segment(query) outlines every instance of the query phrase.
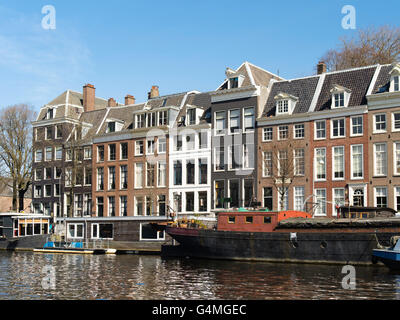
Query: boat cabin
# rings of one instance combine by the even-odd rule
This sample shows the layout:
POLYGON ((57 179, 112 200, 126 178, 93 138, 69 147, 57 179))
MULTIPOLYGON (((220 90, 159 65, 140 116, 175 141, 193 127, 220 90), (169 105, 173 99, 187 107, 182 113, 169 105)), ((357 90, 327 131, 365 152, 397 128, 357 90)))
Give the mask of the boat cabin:
POLYGON ((347 206, 339 207, 340 218, 361 219, 386 218, 391 217, 396 217, 396 211, 390 208, 376 207, 367 207, 347 206))
POLYGON ((219 212, 217 219, 217 229, 223 231, 233 231, 256 232, 272 232, 280 221, 291 218, 313 218, 310 214, 300 211, 232 211, 227 212, 219 212))
POLYGON ((37 214, 11 213, 0 213, 0 237, 5 238, 21 237, 25 236, 38 235, 49 234, 50 217, 46 215, 37 214))

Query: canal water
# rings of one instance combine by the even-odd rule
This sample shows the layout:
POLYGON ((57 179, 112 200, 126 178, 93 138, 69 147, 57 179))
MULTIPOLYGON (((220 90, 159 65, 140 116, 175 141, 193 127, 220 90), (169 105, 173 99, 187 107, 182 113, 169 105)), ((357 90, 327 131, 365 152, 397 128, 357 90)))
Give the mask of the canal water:
POLYGON ((121 255, 78 255, 44 254, 28 252, 0 252, 0 299, 35 300, 51 299, 74 300, 94 300, 98 299, 121 300, 131 299, 140 300, 203 299, 207 300, 232 299, 261 300, 288 299, 302 300, 335 299, 345 300, 354 299, 400 299, 400 274, 393 274, 384 267, 355 266, 355 288, 351 289, 347 280, 350 273, 342 270, 343 266, 331 265, 285 264, 187 259, 171 259, 165 260, 157 256, 121 255))

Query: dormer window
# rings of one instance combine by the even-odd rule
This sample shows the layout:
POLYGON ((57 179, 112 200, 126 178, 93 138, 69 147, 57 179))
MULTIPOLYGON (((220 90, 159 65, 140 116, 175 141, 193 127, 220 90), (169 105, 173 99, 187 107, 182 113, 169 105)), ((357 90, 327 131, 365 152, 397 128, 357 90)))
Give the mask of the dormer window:
POLYGON ((230 87, 231 88, 238 88, 239 83, 238 81, 238 77, 233 77, 235 78, 231 78, 229 79, 230 87))
POLYGON ((115 122, 108 122, 108 124, 107 133, 114 132, 115 132, 115 122))
POLYGON ((288 110, 289 101, 287 100, 279 100, 277 103, 278 112, 279 114, 288 113, 289 109, 288 110))
POLYGON ((53 108, 48 108, 47 111, 46 115, 46 119, 53 119, 54 117, 54 115, 53 108))
POLYGON ((331 109, 347 107, 349 102, 351 91, 351 90, 336 84, 337 85, 334 85, 330 92, 331 92, 332 98, 331 109))
POLYGON ((109 119, 108 121, 107 119, 107 128, 106 133, 109 133, 121 131, 123 127, 123 121, 113 119, 109 119))
POLYGON ((196 124, 196 109, 194 108, 192 108, 187 110, 187 125, 192 125, 196 124))
POLYGON ((144 113, 142 114, 137 114, 136 117, 136 128, 143 128, 145 125, 145 115, 144 113))
POLYGON ((400 90, 400 64, 394 64, 392 69, 390 72, 391 77, 390 84, 390 92, 399 92, 400 90))
POLYGON ((283 115, 287 114, 291 115, 292 114, 296 104, 298 100, 298 98, 289 94, 284 93, 280 91, 274 98, 276 102, 276 115, 283 115))
POLYGON ((243 82, 244 78, 244 76, 240 74, 235 73, 229 75, 227 89, 229 89, 240 88, 243 82))

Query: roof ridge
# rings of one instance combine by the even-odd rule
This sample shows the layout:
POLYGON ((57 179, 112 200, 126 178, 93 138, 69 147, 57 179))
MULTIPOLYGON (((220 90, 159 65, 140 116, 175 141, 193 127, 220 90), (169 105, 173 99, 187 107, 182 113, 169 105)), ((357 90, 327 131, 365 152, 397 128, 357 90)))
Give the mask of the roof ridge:
POLYGON ((246 63, 256 68, 260 69, 260 70, 270 74, 281 79, 286 79, 282 77, 263 68, 256 65, 250 62, 246 61, 246 63))

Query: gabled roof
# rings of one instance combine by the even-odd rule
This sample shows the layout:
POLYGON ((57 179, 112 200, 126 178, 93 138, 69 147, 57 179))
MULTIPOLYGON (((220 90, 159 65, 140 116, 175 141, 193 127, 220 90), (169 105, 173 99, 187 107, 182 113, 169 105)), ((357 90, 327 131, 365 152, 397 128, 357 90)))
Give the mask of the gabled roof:
POLYGON ((279 93, 283 93, 299 98, 293 111, 293 114, 304 113, 308 112, 316 90, 320 77, 321 76, 316 76, 310 77, 286 81, 273 82, 273 84, 262 115, 263 117, 267 117, 275 115, 276 107, 276 102, 275 98, 279 93))
POLYGON ((388 64, 389 65, 382 65, 372 92, 372 94, 387 92, 389 91, 390 79, 390 72, 392 69, 392 65, 388 64))
MULTIPOLYGON (((284 80, 284 79, 272 73, 257 66, 246 61, 246 62, 242 63, 240 67, 235 70, 235 74, 244 76, 244 79, 241 87, 252 86, 268 86, 271 79, 284 80)), ((223 90, 227 89, 227 85, 228 79, 225 79, 223 83, 216 90, 223 90)), ((234 71, 232 69, 228 68, 230 71, 234 71)))
POLYGON ((181 118, 182 116, 186 116, 186 112, 188 107, 193 107, 198 108, 203 110, 203 112, 202 116, 200 120, 200 124, 205 123, 209 123, 210 119, 206 118, 206 112, 211 106, 211 97, 209 92, 205 92, 207 93, 189 93, 184 105, 182 107, 179 112, 175 122, 173 125, 175 127, 179 127, 178 122, 181 118))

